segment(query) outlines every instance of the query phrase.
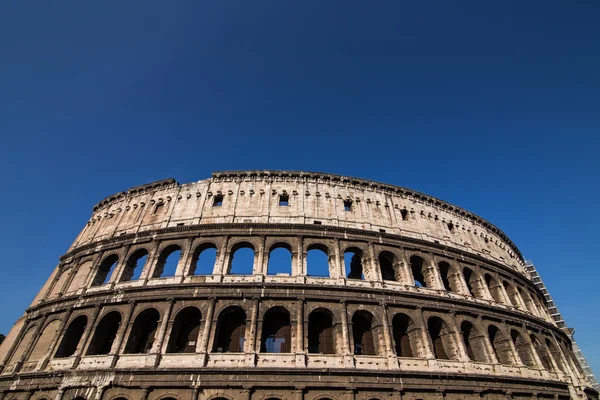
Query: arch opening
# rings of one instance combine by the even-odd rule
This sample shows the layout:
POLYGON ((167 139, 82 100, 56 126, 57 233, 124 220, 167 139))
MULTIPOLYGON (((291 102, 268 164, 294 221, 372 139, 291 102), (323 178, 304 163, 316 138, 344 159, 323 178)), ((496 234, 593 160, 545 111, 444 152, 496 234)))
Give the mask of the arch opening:
POLYGON ((489 291, 494 301, 501 304, 504 303, 504 297, 502 292, 501 287, 498 283, 495 278, 494 278, 489 274, 485 274, 485 281, 489 291))
POLYGON ((191 266, 189 271, 189 275, 211 275, 213 274, 217 256, 217 249, 215 245, 211 243, 207 243, 199 246, 196 248, 193 254, 191 266))
POLYGON ((477 329, 471 322, 467 321, 463 321, 461 325, 461 331, 462 337, 469 359, 476 362, 487 362, 484 338, 477 329))
POLYGON ((438 262, 438 266, 440 274, 444 287, 447 291, 458 293, 460 292, 460 284, 458 280, 458 277, 453 267, 449 263, 445 261, 438 262))
POLYGON ((138 315, 134 322, 125 350, 125 354, 136 354, 149 353, 153 346, 160 316, 156 309, 151 308, 143 311, 138 315))
POLYGON ((158 261, 153 273, 153 278, 158 278, 171 277, 175 276, 178 264, 180 259, 181 253, 181 247, 178 245, 170 245, 161 251, 158 261))
POLYGON ((365 278, 363 269, 362 256, 362 251, 358 249, 354 248, 350 248, 344 252, 344 259, 345 269, 346 275, 348 279, 364 280, 365 278))
POLYGON ((323 310, 315 310, 309 315, 308 322, 308 352, 311 353, 332 354, 336 354, 335 343, 335 338, 331 314, 329 311, 323 310))
POLYGON ((291 324, 289 312, 285 309, 281 307, 277 307, 269 310, 265 314, 263 319, 261 343, 261 352, 270 353, 291 353, 291 324))
POLYGON ((246 320, 246 314, 242 308, 235 306, 222 311, 217 322, 216 336, 214 342, 213 351, 219 353, 230 353, 244 352, 246 320))
POLYGON ((307 275, 317 277, 330 277, 330 267, 329 262, 328 249, 324 246, 317 245, 313 245, 308 247, 307 256, 306 255, 307 263, 307 275))
POLYGON ((268 256, 267 275, 277 275, 292 276, 292 253, 289 246, 283 244, 279 244, 272 247, 270 251, 268 256))
POLYGON ((118 261, 118 256, 114 254, 105 258, 101 263, 97 271, 91 286, 100 286, 105 284, 109 282, 116 268, 118 261))
POLYGON ((414 282, 415 287, 427 287, 426 277, 425 279, 424 264, 425 260, 418 256, 412 256, 409 261, 411 265, 411 271, 413 276, 414 282))
POLYGON ((127 262, 121 277, 121 282, 130 281, 139 279, 146 264, 148 259, 148 251, 142 248, 137 250, 133 253, 132 253, 127 262))
POLYGON ((373 315, 366 311, 356 311, 352 318, 352 325, 354 348, 354 355, 377 355, 377 350, 375 340, 375 334, 373 325, 374 319, 373 315))
POLYGON ((501 364, 510 365, 514 364, 514 359, 513 355, 512 350, 508 341, 497 327, 491 324, 488 328, 488 336, 496 357, 501 364))
POLYGON ((518 355, 520 359, 523 364, 529 367, 535 367, 535 363, 531 349, 529 343, 523 338, 519 332, 513 329, 510 333, 514 345, 518 355))
POLYGON ((121 315, 119 312, 113 311, 104 316, 100 321, 97 326, 87 351, 87 355, 100 355, 109 354, 118 332, 121 321, 121 315))
POLYGON ((439 317, 430 317, 427 322, 429 335, 432 345, 433 352, 436 359, 444 359, 448 360, 457 358, 456 350, 453 342, 451 338, 452 334, 447 323, 439 317))
POLYGON ((553 371, 554 369, 550 361, 549 356, 546 350, 539 340, 533 335, 530 335, 530 339, 544 369, 548 371, 553 371))
POLYGON ((395 314, 392 320, 392 329, 396 356, 401 357, 413 357, 414 355, 411 343, 415 339, 413 334, 415 327, 413 320, 408 316, 404 314, 395 314))
POLYGON ((390 252, 386 251, 382 251, 379 255, 379 262, 382 278, 384 280, 393 281, 397 281, 399 280, 396 275, 396 271, 395 266, 397 264, 395 255, 390 252))
POLYGON ((62 340, 55 354, 55 358, 63 358, 72 356, 76 351, 84 332, 87 325, 87 317, 83 315, 76 318, 70 323, 62 340))
POLYGON ((167 350, 168 353, 195 353, 197 343, 199 336, 202 316, 200 310, 195 307, 186 307, 178 313, 174 321, 167 350))
POLYGON ((241 243, 232 249, 230 263, 229 274, 234 275, 252 275, 253 273, 255 253, 254 247, 248 243, 241 243))

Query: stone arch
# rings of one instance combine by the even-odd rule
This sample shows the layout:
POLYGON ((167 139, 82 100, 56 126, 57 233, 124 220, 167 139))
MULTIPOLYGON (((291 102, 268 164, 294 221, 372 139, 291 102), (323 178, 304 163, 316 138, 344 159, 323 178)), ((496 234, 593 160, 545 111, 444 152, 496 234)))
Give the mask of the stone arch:
POLYGON ((212 242, 203 242, 196 246, 193 253, 190 266, 188 271, 188 275, 211 275, 214 273, 214 269, 218 256, 218 249, 216 245, 212 242), (208 267, 208 265, 203 268, 199 268, 198 262, 204 261, 203 254, 205 254, 214 249, 214 260, 212 256, 209 256, 209 258, 212 262, 212 268, 208 267), (210 268, 210 270, 206 269, 210 268))
POLYGON ((518 294, 523 301, 525 306, 525 309, 530 313, 534 315, 538 315, 537 314, 536 310, 528 293, 524 292, 522 288, 520 286, 516 286, 518 294))
POLYGON ((113 253, 103 258, 96 270, 96 272, 92 281, 91 286, 99 286, 107 283, 110 279, 116 268, 119 258, 117 254, 113 253))
POLYGON ((509 302, 511 305, 519 309, 522 309, 522 304, 519 298, 518 293, 515 288, 515 287, 505 280, 504 279, 503 284, 504 288, 508 296, 509 302))
POLYGON ((437 316, 430 316, 427 321, 427 328, 435 359, 459 359, 457 349, 453 337, 453 332, 450 328, 449 324, 443 319, 437 316))
POLYGON ((173 323, 167 349, 167 353, 195 353, 200 331, 202 315, 199 309, 194 306, 188 306, 179 311, 176 316, 173 323))
POLYGON ((481 333, 473 323, 465 319, 460 326, 461 334, 469 359, 478 362, 487 362, 488 360, 486 349, 485 336, 481 334, 481 333))
POLYGON ((149 353, 154 345, 156 332, 158 328, 158 324, 160 317, 159 312, 153 308, 147 308, 140 312, 139 312, 133 323, 125 350, 125 354, 136 354, 149 353))
POLYGON ((134 400, 131 397, 131 396, 124 394, 118 394, 115 396, 110 398, 110 400, 134 400))
POLYGON ((230 306, 223 309, 218 315, 213 348, 213 352, 221 353, 236 352, 244 352, 246 324, 246 312, 239 306, 230 306))
POLYGON ((495 302, 500 304, 504 304, 505 302, 501 286, 500 286, 495 278, 491 274, 487 273, 484 276, 485 282, 490 293, 495 302))
POLYGON ((336 354, 336 349, 335 334, 333 320, 333 315, 330 310, 320 307, 309 313, 308 320, 308 353, 332 354, 336 354))
POLYGON ((270 308, 264 312, 262 319, 262 324, 260 348, 260 352, 267 353, 290 353, 292 349, 291 319, 289 311, 284 307, 276 306, 270 308))
POLYGON ((233 400, 232 397, 221 394, 217 394, 208 398, 207 400, 233 400))
POLYGON ((383 280, 394 281, 402 281, 397 267, 398 263, 398 259, 392 252, 384 250, 380 252, 378 257, 381 274, 383 280))
POLYGON ((326 245, 319 243, 311 243, 306 248, 306 266, 307 276, 327 277, 331 277, 331 252, 326 245))
POLYGON ((436 288, 435 280, 435 276, 432 270, 429 266, 431 260, 427 257, 417 254, 410 255, 409 262, 415 287, 436 288))
POLYGON ((27 359, 28 362, 32 362, 40 360, 49 350, 51 344, 57 333, 60 326, 60 322, 58 316, 47 322, 27 359))
POLYGON ((142 272, 148 263, 149 253, 147 249, 142 247, 136 249, 128 256, 127 261, 124 268, 119 281, 122 282, 130 281, 139 278, 142 272))
POLYGON ((250 241, 240 241, 231 246, 230 256, 228 262, 227 274, 236 275, 251 275, 253 274, 256 255, 256 248, 250 241), (235 261, 236 254, 238 257, 238 261, 235 261), (251 251, 252 255, 249 255, 251 251))
POLYGON ((509 365, 513 365, 515 362, 514 356, 509 340, 499 328, 492 324, 489 324, 487 328, 488 333, 488 337, 497 360, 502 364, 509 365))
POLYGON ((469 267, 463 267, 463 275, 469 292, 471 296, 476 297, 481 299, 485 299, 484 291, 483 289, 481 280, 478 274, 475 270, 469 267))
POLYGON ((349 279, 365 280, 365 271, 363 259, 363 250, 358 247, 349 246, 343 250, 344 257, 345 275, 349 279))
POLYGON ((293 267, 293 247, 286 241, 282 241, 280 240, 270 245, 267 256, 267 275, 271 275, 286 274, 290 276, 292 275, 293 267))
POLYGON ((392 333, 396 357, 415 357, 418 353, 418 347, 420 344, 420 329, 417 328, 412 318, 406 314, 402 313, 396 313, 392 319, 392 333))
POLYGON ((440 276, 445 289, 450 292, 459 293, 461 292, 460 288, 461 288, 460 278, 453 265, 445 260, 441 260, 443 261, 438 262, 438 268, 440 272, 440 276))
POLYGON ((20 340, 16 348, 10 358, 10 364, 12 364, 20 360, 20 359, 28 348, 29 348, 32 342, 33 336, 36 330, 37 324, 33 324, 28 326, 24 334, 20 340))
POLYGON ((550 338, 546 337, 545 342, 547 350, 557 366, 564 373, 568 373, 567 368, 566 368, 564 363, 563 363, 561 355, 560 350, 553 342, 550 338))
POLYGON ((117 311, 110 311, 103 316, 98 323, 87 351, 87 355, 92 355, 109 354, 112 348, 113 343, 116 338, 122 319, 121 313, 117 311))
POLYGON ((380 351, 378 340, 378 326, 374 317, 373 314, 365 310, 357 310, 352 317, 352 335, 354 351, 354 355, 378 355, 380 351))
POLYGON ((518 355, 520 359, 523 364, 529 367, 535 367, 536 365, 531 349, 530 345, 524 338, 517 329, 511 329, 510 334, 512 340, 518 355))
POLYGON ((554 368, 550 360, 549 354, 546 348, 534 334, 530 334, 530 338, 533 348, 538 356, 543 368, 550 372, 554 371, 554 368))
POLYGON ((156 278, 167 277, 175 276, 177 267, 182 253, 182 247, 178 244, 174 243, 166 245, 159 253, 159 256, 155 267, 152 274, 152 278, 156 278), (164 269, 169 266, 168 270, 164 269))
POLYGON ((72 356, 76 352, 88 322, 88 319, 86 315, 79 315, 68 325, 67 329, 55 354, 55 358, 63 358, 72 356))

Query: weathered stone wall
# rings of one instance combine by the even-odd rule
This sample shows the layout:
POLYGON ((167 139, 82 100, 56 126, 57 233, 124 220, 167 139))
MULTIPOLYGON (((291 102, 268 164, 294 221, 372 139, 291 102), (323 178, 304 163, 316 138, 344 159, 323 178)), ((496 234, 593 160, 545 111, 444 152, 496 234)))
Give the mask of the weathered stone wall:
POLYGON ((348 178, 320 174, 248 171, 214 174, 212 179, 182 186, 171 180, 141 186, 108 198, 95 206, 93 216, 0 348, 0 399, 148 399, 341 400, 598 398, 574 356, 570 337, 554 323, 546 307, 543 295, 523 271, 523 261, 517 248, 502 232, 482 219, 449 204, 409 190, 348 178), (240 248, 249 248, 255 253, 247 275, 232 274, 232 259, 240 248), (270 252, 284 248, 291 254, 286 274, 269 273, 270 252), (312 251, 324 252, 329 276, 312 276, 307 255, 312 251), (201 275, 194 266, 207 249, 216 249, 215 264, 201 275), (162 266, 175 249, 181 252, 173 274, 166 274, 162 266), (315 340, 316 318, 326 319, 331 333, 315 340), (244 327, 239 336, 225 334, 232 320, 244 327), (275 352, 267 345, 273 337, 287 344, 275 352), (353 251, 351 267, 360 269, 356 275, 344 261, 344 254, 353 251), (284 327, 271 337, 274 321, 284 327), (144 253, 147 262, 135 262, 144 253), (329 345, 315 348, 315 342, 329 345))

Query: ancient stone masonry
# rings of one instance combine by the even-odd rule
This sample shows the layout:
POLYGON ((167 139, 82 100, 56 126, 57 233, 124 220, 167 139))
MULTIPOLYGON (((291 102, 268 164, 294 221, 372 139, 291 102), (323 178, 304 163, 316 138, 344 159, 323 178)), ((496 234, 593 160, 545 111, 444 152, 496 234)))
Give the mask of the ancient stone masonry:
POLYGON ((0 345, 0 400, 13 400, 174 400, 248 400, 587 399, 598 399, 598 392, 573 340, 537 274, 527 265, 515 244, 500 229, 468 211, 417 191, 360 179, 329 174, 288 171, 226 171, 195 183, 181 184, 170 178, 109 196, 94 207, 92 216, 32 303, 0 345), (287 261, 274 267, 275 259, 287 261))

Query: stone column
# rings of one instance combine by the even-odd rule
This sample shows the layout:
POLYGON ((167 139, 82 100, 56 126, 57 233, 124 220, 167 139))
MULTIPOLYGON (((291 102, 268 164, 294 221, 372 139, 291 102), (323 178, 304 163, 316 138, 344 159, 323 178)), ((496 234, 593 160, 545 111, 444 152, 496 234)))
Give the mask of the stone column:
POLYGON ((266 276, 268 271, 268 266, 269 256, 265 257, 265 253, 267 253, 265 246, 266 236, 262 235, 260 237, 260 247, 255 251, 255 255, 253 269, 253 275, 258 276, 266 276))
MULTIPOLYGON (((451 324, 452 324, 451 328, 454 332, 454 339, 457 345, 457 349, 459 352, 459 361, 466 362, 470 361, 466 347, 463 339, 461 330, 457 323, 456 316, 452 311, 449 315, 451 320, 451 324)), ((470 360, 473 361, 475 360, 470 360)))
POLYGON ((306 276, 306 266, 304 262, 305 257, 305 253, 303 251, 303 237, 298 235, 297 240, 297 244, 296 248, 292 250, 292 276, 296 277, 301 276, 306 276))
POLYGON ((341 305, 342 310, 341 315, 342 328, 343 350, 343 360, 344 366, 349 367, 354 367, 354 351, 351 344, 350 339, 350 330, 348 320, 348 316, 347 305, 345 301, 341 301, 342 307, 341 305))
POLYGON ((389 368, 398 368, 398 364, 397 360, 395 356, 394 345, 392 341, 391 332, 388 316, 388 307, 386 303, 382 302, 380 304, 382 311, 382 325, 384 341, 385 341, 386 351, 385 355, 388 357, 388 364, 389 368))
POLYGON ((305 349, 304 344, 305 340, 304 327, 304 299, 298 299, 296 312, 297 316, 296 327, 296 347, 295 351, 296 355, 296 367, 299 364, 306 365, 305 349))
POLYGON ((434 285, 433 289, 442 290, 446 291, 442 280, 441 275, 439 270, 434 256, 431 256, 430 265, 429 264, 429 269, 433 278, 434 285))
POLYGON ((544 368, 543 364, 533 343, 526 329, 525 330, 526 335, 523 335, 526 342, 530 349, 530 351, 533 357, 537 369, 544 369, 544 368))
POLYGON ((344 261, 343 254, 341 254, 340 244, 340 240, 335 240, 333 250, 334 254, 332 255, 333 259, 333 266, 330 266, 331 273, 331 277, 338 279, 346 277, 344 265, 344 261))
POLYGON ((186 239, 186 246, 182 249, 178 265, 177 266, 175 274, 175 277, 179 277, 178 282, 182 282, 189 273, 190 268, 193 254, 192 244, 193 242, 193 238, 186 239))
MULTIPOLYGON (((123 250, 122 250, 114 270, 111 275, 109 281, 108 281, 112 289, 115 284, 121 281, 121 277, 124 270, 127 264, 127 256, 132 245, 130 244, 125 245, 123 250)), ((94 276, 93 272, 95 267, 99 265, 100 259, 96 259, 92 265, 91 272, 90 276, 94 276)), ((90 287, 91 281, 87 283, 86 287, 90 287)))
POLYGON ((85 329, 83 333, 74 355, 76 358, 73 365, 73 368, 76 368, 79 363, 84 350, 87 349, 88 339, 92 331, 95 326, 96 321, 100 311, 100 306, 96 305, 93 312, 91 317, 86 325, 85 329))
POLYGON ((244 346, 244 353, 250 353, 254 365, 256 362, 256 355, 260 350, 260 339, 257 338, 258 328, 257 330, 258 321, 259 301, 259 297, 254 297, 253 300, 250 323, 246 332, 245 336, 246 342, 244 346))
POLYGON ((148 387, 144 387, 141 389, 141 393, 140 400, 147 400, 149 392, 149 388, 148 387))
POLYGON ((143 266, 143 270, 141 274, 139 279, 143 281, 143 285, 145 286, 148 280, 152 279, 155 269, 157 265, 158 258, 160 257, 159 250, 160 243, 155 243, 150 250, 148 255, 146 264, 143 266))
POLYGON ((399 265, 400 271, 402 278, 402 284, 409 286, 414 286, 415 283, 414 280, 410 266, 406 258, 406 255, 404 250, 402 250, 402 258, 400 261, 399 265))
MULTIPOLYGON (((381 270, 379 265, 378 260, 375 254, 374 244, 370 241, 368 244, 369 268, 370 270, 368 276, 365 274, 366 280, 376 281, 377 282, 382 283, 383 281, 381 270)), ((364 273, 364 264, 363 266, 363 275, 364 273)))
POLYGON ((427 325, 423 313, 422 308, 419 307, 415 314, 417 317, 418 323, 421 327, 422 337, 422 355, 426 358, 431 359, 435 358, 433 351, 431 342, 429 336, 427 325))
POLYGON ((149 355, 155 355, 156 357, 154 366, 157 367, 160 361, 160 354, 167 350, 164 341, 167 329, 175 300, 172 298, 167 299, 169 303, 161 321, 157 336, 155 339, 149 355))
POLYGON ((216 299, 217 298, 213 297, 208 300, 210 300, 204 324, 204 327, 201 341, 197 345, 196 351, 204 356, 202 356, 203 361, 202 365, 206 366, 208 359, 208 347, 210 335, 212 328, 212 324, 214 316, 214 311, 216 303, 216 299))
POLYGON ((62 400, 63 395, 65 390, 64 388, 59 388, 55 397, 55 400, 62 400))
MULTIPOLYGON (((128 332, 131 324, 131 318, 134 312, 136 305, 135 301, 130 301, 129 309, 126 315, 124 320, 122 321, 121 326, 113 343, 110 354, 113 355, 118 355, 123 353, 125 349, 125 341, 124 341, 126 333, 128 332)), ((111 368, 114 368, 117 360, 115 356, 111 364, 111 368)))

